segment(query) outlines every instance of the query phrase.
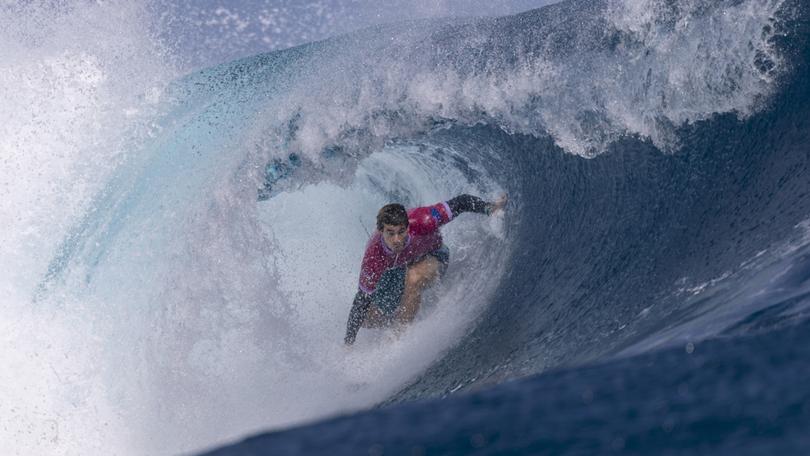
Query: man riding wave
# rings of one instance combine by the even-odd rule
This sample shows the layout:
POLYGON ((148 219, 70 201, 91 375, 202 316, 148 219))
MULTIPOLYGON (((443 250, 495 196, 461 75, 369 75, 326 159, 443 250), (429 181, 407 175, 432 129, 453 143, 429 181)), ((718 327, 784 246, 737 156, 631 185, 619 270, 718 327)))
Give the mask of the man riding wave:
POLYGON ((344 341, 348 346, 353 344, 360 327, 375 328, 392 326, 400 328, 414 319, 420 308, 422 291, 434 283, 445 271, 449 262, 449 251, 443 242, 439 228, 448 223, 464 212, 480 213, 490 215, 505 206, 507 199, 503 196, 494 202, 487 202, 475 196, 463 194, 444 202, 408 210, 403 205, 395 203, 384 206, 379 210, 377 217, 377 229, 368 242, 362 263, 359 284, 350 312, 344 341))

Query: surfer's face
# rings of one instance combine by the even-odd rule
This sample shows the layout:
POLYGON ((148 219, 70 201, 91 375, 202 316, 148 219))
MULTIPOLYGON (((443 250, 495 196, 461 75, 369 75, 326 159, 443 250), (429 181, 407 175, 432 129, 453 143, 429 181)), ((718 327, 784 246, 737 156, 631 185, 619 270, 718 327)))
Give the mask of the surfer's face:
POLYGON ((383 239, 386 245, 393 251, 398 253, 404 249, 408 235, 407 233, 407 225, 392 225, 384 224, 382 231, 381 229, 383 239))

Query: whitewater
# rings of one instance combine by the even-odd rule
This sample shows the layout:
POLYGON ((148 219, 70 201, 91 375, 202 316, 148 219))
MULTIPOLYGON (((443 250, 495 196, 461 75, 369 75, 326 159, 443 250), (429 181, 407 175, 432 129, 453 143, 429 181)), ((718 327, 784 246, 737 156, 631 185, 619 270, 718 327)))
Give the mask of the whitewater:
MULTIPOLYGON (((748 392, 757 372, 768 372, 772 353, 798 349, 807 315, 810 214, 808 198, 807 6, 792 0, 572 1, 504 17, 437 19, 380 25, 341 36, 188 72, 168 45, 155 35, 151 9, 123 2, 2 5, 0 143, 0 361, 0 452, 4 454, 174 454, 200 451, 261 431, 282 429, 383 406, 372 413, 429 413, 444 407, 496 427, 504 412, 475 406, 464 398, 524 391, 542 401, 542 389, 515 379, 592 378, 587 388, 569 379, 571 424, 602 387, 595 372, 641 372, 651 359, 665 365, 678 356, 712 356, 707 364, 730 365, 739 357, 764 360, 730 387, 748 392), (411 207, 441 201, 461 193, 511 196, 506 213, 494 218, 463 216, 442 230, 452 258, 446 278, 428 294, 422 314, 402 337, 364 329, 351 349, 341 343, 364 248, 380 205, 397 200, 411 207), (737 353, 756 336, 778 340, 737 353)), ((783 360, 784 383, 773 384, 771 403, 801 393, 798 353, 783 360)), ((554 445, 555 452, 620 450, 632 441, 617 418, 608 436, 589 447, 554 445)), ((316 428, 344 432, 345 421, 274 434, 288 440, 316 428)), ((648 419, 652 428, 674 429, 673 414, 648 419)), ((341 450, 346 454, 371 451, 373 440, 341 450)), ((497 440, 489 434, 469 440, 475 449, 497 440)), ((396 418, 380 431, 409 428, 396 418)), ((634 403, 617 395, 607 409, 634 403)), ((451 445, 435 451, 465 453, 469 448, 451 445)), ((698 412, 708 417, 722 413, 710 407, 698 412)), ((339 448, 325 438, 321 452, 339 448)), ((720 371, 708 381, 727 381, 720 371)), ((705 449, 698 435, 692 449, 705 449)))

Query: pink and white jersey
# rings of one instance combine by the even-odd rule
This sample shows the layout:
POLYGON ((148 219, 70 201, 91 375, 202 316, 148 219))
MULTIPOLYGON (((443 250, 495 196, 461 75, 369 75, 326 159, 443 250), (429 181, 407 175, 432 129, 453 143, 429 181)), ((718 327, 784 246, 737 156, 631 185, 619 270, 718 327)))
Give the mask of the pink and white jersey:
POLYGON ((440 248, 443 242, 439 228, 452 220, 452 212, 446 201, 430 206, 415 208, 407 211, 409 220, 408 233, 405 249, 396 255, 385 243, 379 230, 375 231, 367 245, 362 263, 359 284, 359 289, 366 293, 373 293, 380 278, 387 269, 409 264, 429 253, 440 248))

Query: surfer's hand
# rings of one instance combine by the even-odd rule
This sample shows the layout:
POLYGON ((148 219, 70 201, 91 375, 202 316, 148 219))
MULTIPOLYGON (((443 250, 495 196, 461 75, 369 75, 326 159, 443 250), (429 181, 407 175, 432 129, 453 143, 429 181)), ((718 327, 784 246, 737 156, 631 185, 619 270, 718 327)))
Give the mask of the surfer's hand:
POLYGON ((498 211, 503 210, 508 202, 508 197, 504 192, 495 202, 491 203, 491 207, 489 211, 489 215, 492 215, 498 211))

